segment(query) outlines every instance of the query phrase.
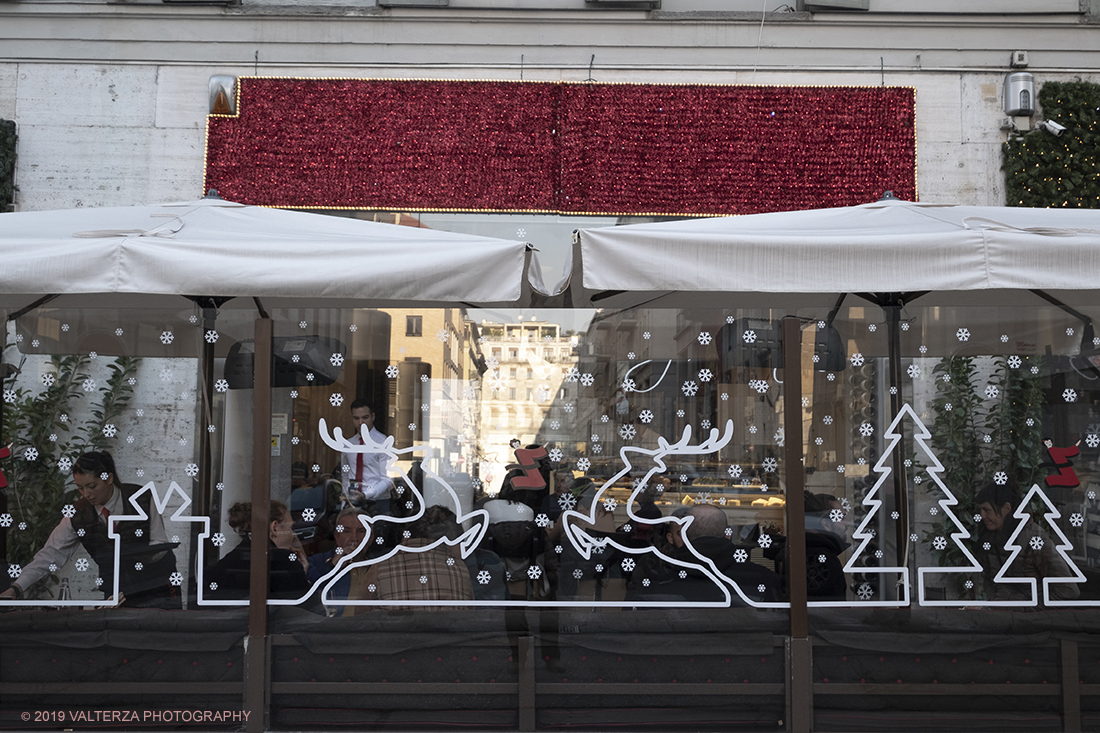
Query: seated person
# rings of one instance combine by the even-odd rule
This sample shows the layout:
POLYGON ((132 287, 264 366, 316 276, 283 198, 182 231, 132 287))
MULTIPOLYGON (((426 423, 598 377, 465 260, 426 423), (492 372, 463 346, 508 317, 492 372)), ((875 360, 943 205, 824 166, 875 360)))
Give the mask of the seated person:
MULTIPOLYGON (((348 556, 355 552, 367 535, 367 530, 359 518, 366 515, 363 511, 353 508, 346 508, 338 515, 334 532, 336 546, 333 550, 312 555, 308 558, 307 579, 311 586, 324 576, 333 570, 343 557, 348 556)), ((354 570, 340 575, 330 589, 328 595, 330 599, 343 600, 347 599, 354 570)), ((322 607, 327 609, 330 616, 342 616, 344 611, 344 606, 322 607)))
MULTIPOLYGON (((847 596, 847 582, 839 556, 851 545, 845 538, 849 523, 840 500, 833 496, 825 494, 816 494, 806 491, 804 495, 806 537, 805 542, 807 589, 807 599, 812 600, 844 600, 847 596), (834 519, 836 511, 842 512, 839 519, 834 519)), ((764 556, 776 562, 776 568, 786 588, 787 542, 783 535, 774 535, 771 546, 763 551, 764 556)))
MULTIPOLYGON (((727 516, 719 507, 708 504, 696 504, 685 515, 694 519, 685 531, 694 553, 684 540, 682 524, 671 524, 668 533, 671 547, 665 552, 669 557, 698 567, 687 567, 663 561, 655 555, 649 555, 634 573, 628 587, 627 600, 673 600, 713 602, 724 600, 724 594, 719 586, 699 568, 707 566, 703 558, 711 560, 719 572, 737 583, 741 591, 753 601, 769 602, 781 600, 782 593, 780 579, 774 572, 747 560, 739 563, 735 545, 727 537, 727 516)), ((744 605, 739 596, 731 590, 731 604, 735 606, 744 605)))
MULTIPOLYGON (((135 514, 129 500, 141 487, 135 484, 124 484, 119 481, 114 461, 110 453, 92 451, 79 456, 73 467, 73 479, 81 497, 73 506, 73 516, 64 516, 51 533, 44 546, 22 570, 17 581, 0 595, 0 599, 22 597, 24 590, 51 572, 51 565, 59 568, 69 561, 81 545, 98 565, 104 598, 113 592, 114 576, 115 541, 109 537, 107 517, 135 514)), ((165 533, 163 518, 153 505, 151 493, 145 492, 137 501, 148 518, 140 521, 115 522, 115 531, 120 537, 120 606, 180 609, 181 601, 176 586, 171 585, 169 579, 176 571, 176 559, 165 533)))
MULTIPOLYGON (((1021 605, 1031 599, 1031 589, 1024 583, 998 583, 993 580, 1012 554, 1005 546, 1017 525, 1012 516, 1019 501, 1013 484, 999 485, 991 483, 983 487, 974 498, 981 517, 981 523, 977 539, 979 551, 974 554, 983 567, 982 580, 982 595, 985 600, 1004 601, 1021 601, 1021 605)), ((1030 524, 1014 543, 1022 548, 1004 577, 1029 577, 1037 579, 1036 595, 1038 602, 1042 605, 1043 587, 1041 579, 1047 577, 1070 578, 1073 574, 1060 554, 1054 550, 1055 543, 1041 528, 1041 515, 1033 515, 1030 524), (1034 549, 1030 540, 1037 536, 1041 544, 1038 550, 1034 549)), ((1072 583, 1050 583, 1050 596, 1052 600, 1071 600, 1080 596, 1079 585, 1072 583)))
MULTIPOLYGON (((270 504, 270 521, 268 526, 269 548, 269 598, 296 598, 305 594, 310 586, 306 576, 307 559, 293 528, 291 515, 286 505, 273 500, 270 504)), ((205 573, 205 597, 218 600, 249 598, 252 524, 252 503, 239 501, 228 510, 228 522, 241 539, 240 543, 205 573)))
MULTIPOLYGON (((418 600, 474 600, 474 595, 468 569, 461 556, 460 547, 442 543, 431 549, 418 552, 403 550, 427 547, 444 537, 456 540, 461 534, 461 526, 457 524, 454 512, 437 505, 426 508, 423 516, 409 526, 410 537, 403 541, 395 555, 368 567, 367 573, 353 577, 349 598, 383 601, 418 600)), ((347 606, 345 616, 365 612, 366 606, 347 606)), ((426 610, 440 610, 437 606, 426 610)))

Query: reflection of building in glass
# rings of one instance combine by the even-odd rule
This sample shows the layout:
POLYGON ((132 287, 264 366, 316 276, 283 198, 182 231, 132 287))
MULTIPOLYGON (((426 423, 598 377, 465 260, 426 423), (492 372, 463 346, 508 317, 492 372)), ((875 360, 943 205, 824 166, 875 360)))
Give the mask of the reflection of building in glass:
POLYGON ((433 450, 423 458, 434 471, 469 473, 477 443, 477 420, 470 407, 482 359, 476 324, 469 320, 464 308, 431 309, 335 310, 329 312, 332 322, 316 325, 339 333, 347 348, 337 382, 319 391, 305 384, 297 388, 298 398, 293 400, 294 434, 293 462, 306 466, 317 465, 324 475, 340 460, 314 436, 320 417, 350 433, 349 407, 353 399, 366 398, 376 411, 376 428, 394 437, 396 447, 427 443, 433 450), (331 391, 343 394, 344 400, 332 403, 329 398, 331 391))
POLYGON ((510 441, 516 438, 522 445, 558 443, 568 439, 578 400, 580 384, 572 373, 576 363, 577 336, 568 332, 563 333, 559 324, 542 321, 523 321, 522 315, 518 323, 496 323, 484 321, 479 326, 484 341, 481 345, 488 369, 483 378, 480 408, 480 476, 491 493, 498 491, 507 465, 515 461, 510 441))

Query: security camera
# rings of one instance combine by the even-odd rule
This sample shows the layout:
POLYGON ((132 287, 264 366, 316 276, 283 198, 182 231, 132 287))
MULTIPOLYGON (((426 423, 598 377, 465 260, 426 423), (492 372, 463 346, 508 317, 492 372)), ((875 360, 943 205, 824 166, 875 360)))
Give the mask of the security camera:
POLYGON ((1061 136, 1066 129, 1065 127, 1051 120, 1045 120, 1039 124, 1039 127, 1049 133, 1055 136, 1061 136))

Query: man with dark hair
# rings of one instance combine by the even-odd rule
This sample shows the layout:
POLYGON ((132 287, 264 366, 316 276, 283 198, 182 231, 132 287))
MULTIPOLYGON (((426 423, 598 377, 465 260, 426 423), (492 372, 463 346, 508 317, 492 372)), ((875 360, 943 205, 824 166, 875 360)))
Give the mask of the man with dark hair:
MULTIPOLYGON (((382 453, 347 453, 342 456, 341 479, 345 494, 352 503, 360 507, 369 502, 388 503, 390 489, 393 484, 387 474, 387 456, 382 453)), ((351 403, 350 410, 355 436, 349 440, 354 444, 359 445, 364 444, 362 434, 364 427, 374 443, 381 444, 388 438, 375 427, 375 412, 369 401, 364 398, 359 398, 351 403)), ((376 506, 372 514, 386 513, 386 507, 376 506)))
MULTIPOLYGON (((998 583, 993 580, 1012 554, 1006 545, 1016 525, 1011 519, 1019 500, 1013 486, 990 483, 983 487, 974 498, 981 517, 981 526, 978 533, 980 550, 977 556, 983 567, 983 593, 985 600, 1006 601, 1025 601, 1031 598, 1030 589, 1021 583, 998 583)), ((1029 577, 1040 580, 1045 577, 1069 578, 1074 576, 1065 561, 1053 548, 1053 542, 1041 528, 1037 517, 1033 517, 1028 535, 1017 537, 1016 543, 1021 549, 1006 577, 1029 577)), ((1065 600, 1078 598, 1080 591, 1074 583, 1051 583, 1050 588, 1050 599, 1065 600)), ((1038 601, 1042 603, 1042 582, 1037 585, 1038 601)))
MULTIPOLYGON (((108 536, 108 517, 135 515, 129 499, 141 488, 137 485, 120 483, 114 461, 110 453, 93 451, 80 455, 73 467, 73 478, 81 497, 73 506, 71 515, 64 516, 52 532, 44 545, 22 571, 18 579, 0 598, 21 598, 25 589, 69 561, 80 545, 98 565, 104 597, 109 599, 114 587, 115 541, 108 536)), ((170 584, 170 578, 176 571, 175 556, 167 539, 162 518, 147 491, 136 500, 148 518, 138 521, 115 522, 115 531, 120 537, 119 605, 130 607, 180 608, 181 602, 175 585, 170 584)))
MULTIPOLYGON (((632 577, 627 592, 627 600, 673 600, 715 602, 725 599, 722 590, 701 568, 707 567, 705 560, 710 560, 721 574, 735 581, 742 592, 751 600, 769 602, 781 600, 781 582, 776 573, 749 561, 747 551, 741 556, 729 538, 728 523, 725 511, 711 504, 696 504, 686 514, 692 521, 684 531, 681 524, 671 524, 669 535, 672 546, 666 550, 668 556, 689 566, 654 561, 650 557, 632 577)), ((735 592, 731 592, 733 606, 740 606, 744 603, 735 592)))

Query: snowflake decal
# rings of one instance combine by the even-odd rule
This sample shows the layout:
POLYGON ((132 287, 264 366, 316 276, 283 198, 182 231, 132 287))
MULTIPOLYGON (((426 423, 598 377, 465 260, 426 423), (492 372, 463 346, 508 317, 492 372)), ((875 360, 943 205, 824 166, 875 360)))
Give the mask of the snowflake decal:
POLYGON ((23 455, 25 460, 30 461, 35 461, 39 455, 38 451, 35 448, 31 447, 26 449, 23 455))
POLYGON ((114 438, 117 434, 117 429, 115 425, 111 424, 108 424, 103 427, 102 432, 104 436, 108 438, 114 438))
POLYGON ((711 423, 709 419, 705 419, 701 421, 700 426, 703 431, 708 431, 711 427, 711 423))
POLYGON ((411 431, 415 431, 417 428, 417 424, 412 422, 411 421, 408 425, 408 429, 411 431))
POLYGON ((1070 524, 1074 527, 1080 527, 1084 524, 1084 519, 1081 513, 1073 513, 1069 519, 1070 524))
POLYGON ((633 425, 625 424, 620 427, 619 432, 620 436, 625 440, 629 440, 633 439, 636 435, 636 429, 633 425))
POLYGON ((843 519, 845 514, 843 510, 838 508, 835 508, 830 511, 829 516, 830 520, 834 522, 839 522, 843 519))
POLYGON ((700 332, 697 338, 699 343, 702 345, 707 345, 711 343, 712 338, 709 332, 703 331, 705 332, 700 332))
POLYGON ((845 465, 843 464, 839 464, 836 469, 838 473, 843 474, 845 473, 845 465))
POLYGON ((447 343, 449 337, 449 333, 444 329, 440 329, 436 334, 437 340, 441 343, 447 343))
POLYGON ((750 434, 751 434, 755 435, 758 431, 758 427, 754 425, 750 425, 748 429, 750 434))
POLYGON ((984 391, 985 397, 988 399, 994 399, 998 397, 1000 393, 999 387, 995 385, 987 385, 984 391))
POLYGON ((868 422, 864 422, 860 425, 859 430, 860 434, 864 437, 870 437, 874 431, 874 427, 868 422))
POLYGON ((15 579, 19 577, 22 571, 21 565, 16 564, 10 564, 8 569, 8 573, 11 578, 15 579))
POLYGON ((218 342, 219 335, 216 330, 206 330, 204 337, 206 342, 212 344, 218 342))
POLYGON ((768 457, 763 460, 762 465, 763 471, 767 473, 774 473, 777 469, 777 459, 772 457, 768 457))
POLYGON ((228 391, 229 387, 227 380, 223 379, 218 379, 215 383, 214 387, 216 392, 223 393, 228 391))
POLYGON ((994 474, 993 480, 995 484, 999 485, 1003 485, 1007 484, 1008 480, 1007 474, 1003 471, 999 471, 994 474))
POLYGON ((823 424, 827 425, 827 426, 832 424, 834 419, 831 415, 826 415, 822 417, 823 424))
POLYGON ((754 379, 749 381, 749 387, 761 395, 769 391, 769 386, 766 379, 754 379))
POLYGON ((747 562, 749 556, 747 551, 744 549, 738 549, 734 552, 733 556, 736 562, 741 563, 747 562))
POLYGON ((856 591, 857 596, 862 600, 870 600, 874 594, 874 590, 870 583, 865 582, 860 585, 856 591))
POLYGON ((171 344, 174 340, 174 334, 170 331, 165 330, 161 333, 160 337, 160 341, 165 345, 171 344))
POLYGON ((767 548, 771 547, 772 543, 772 538, 767 534, 761 534, 758 539, 758 543, 761 548, 767 548))
POLYGON ((211 539, 212 544, 216 547, 220 547, 224 545, 226 541, 226 538, 224 534, 219 532, 214 534, 211 539))
POLYGON ((1085 441, 1087 446, 1091 448, 1095 448, 1100 447, 1100 435, 1093 433, 1087 435, 1085 441))
POLYGON ((1042 549, 1044 545, 1044 540, 1038 536, 1034 536, 1030 539, 1029 544, 1032 549, 1037 551, 1042 549))
POLYGON ((76 569, 81 572, 84 572, 88 570, 90 565, 89 560, 85 558, 78 558, 75 564, 76 569))
POLYGON ((633 360, 637 357, 636 356, 635 352, 631 351, 632 352, 628 352, 627 356, 628 360, 633 360))
POLYGON ((709 382, 713 377, 713 373, 708 369, 701 369, 698 373, 698 377, 699 381, 704 382, 709 382))
POLYGON ((560 462, 563 457, 563 451, 559 448, 554 448, 549 451, 549 457, 552 462, 560 462))
POLYGON ((936 536, 933 541, 933 547, 937 550, 944 550, 947 546, 947 542, 945 537, 941 536, 936 536))
POLYGON ((559 507, 564 511, 572 509, 577 505, 577 498, 571 494, 560 494, 557 499, 559 507))
POLYGON ((385 374, 388 378, 392 379, 396 379, 399 374, 399 370, 397 366, 390 364, 385 370, 385 374))
POLYGON ((536 526, 541 528, 545 528, 549 526, 551 522, 549 517, 545 513, 541 513, 536 516, 535 521, 536 526))
POLYGON ((581 579, 583 576, 583 572, 580 568, 576 568, 573 572, 573 577, 576 579, 581 579))
POLYGON ((696 502, 698 504, 713 504, 713 501, 710 492, 701 492, 697 495, 696 502))
POLYGON ((935 506, 929 508, 929 514, 932 516, 936 516, 939 512, 939 508, 935 506))
POLYGON ((197 476, 199 472, 199 467, 194 463, 187 463, 185 471, 188 476, 193 478, 197 476))
POLYGON ((85 392, 91 392, 95 390, 97 385, 95 379, 87 379, 82 383, 82 387, 85 392))
POLYGON ((743 339, 745 343, 752 344, 756 343, 758 336, 754 330, 747 330, 743 332, 743 339))
POLYGON ((682 391, 685 396, 694 396, 698 391, 698 387, 697 382, 689 380, 684 382, 681 388, 682 391))
POLYGON ((537 565, 533 565, 528 568, 527 572, 529 579, 536 580, 541 577, 542 573, 542 569, 537 565))
POLYGON ((965 328, 961 328, 957 330, 956 335, 957 339, 961 342, 965 342, 969 340, 970 336, 969 330, 965 328))
POLYGON ((489 572, 485 570, 481 570, 477 575, 477 580, 480 585, 485 585, 489 584, 491 577, 489 572))
POLYGON ((1076 402, 1078 396, 1076 390, 1072 389, 1065 389, 1062 394, 1063 399, 1068 403, 1076 402))
POLYGON ((572 383, 576 383, 580 378, 580 373, 579 369, 575 367, 571 367, 566 374, 566 381, 572 383))
POLYGON ((1012 368, 1019 368, 1022 364, 1022 359, 1018 356, 1014 355, 1009 357, 1007 363, 1012 368))
POLYGON ((861 366, 865 363, 865 359, 860 352, 856 352, 851 355, 850 360, 853 365, 857 367, 861 366))
POLYGON ((48 388, 53 386, 56 382, 56 376, 52 373, 46 373, 42 375, 42 382, 44 386, 48 388))
POLYGON ((630 572, 634 570, 636 566, 634 560, 630 558, 625 558, 621 564, 622 569, 626 572, 630 572))
POLYGON ((603 500, 603 505, 606 511, 610 512, 614 511, 617 506, 617 502, 613 497, 609 497, 603 500))
POLYGON ((577 460, 577 468, 582 472, 587 472, 591 465, 590 459, 583 457, 577 460))
POLYGON ((315 520, 317 516, 315 510, 312 508, 307 508, 302 511, 301 519, 307 522, 311 522, 315 520))
MULTIPOLYGON (((57 466, 59 471, 63 473, 68 473, 71 468, 72 464, 71 458, 63 457, 58 460, 57 466)), ((2 523, 2 516, 0 516, 0 526, 4 526, 2 523)))
POLYGON ((944 407, 945 411, 949 411, 949 412, 953 410, 953 404, 949 402, 945 403, 944 407))
POLYGON ((593 375, 589 373, 582 374, 581 381, 582 386, 589 387, 594 384, 594 379, 593 375))

